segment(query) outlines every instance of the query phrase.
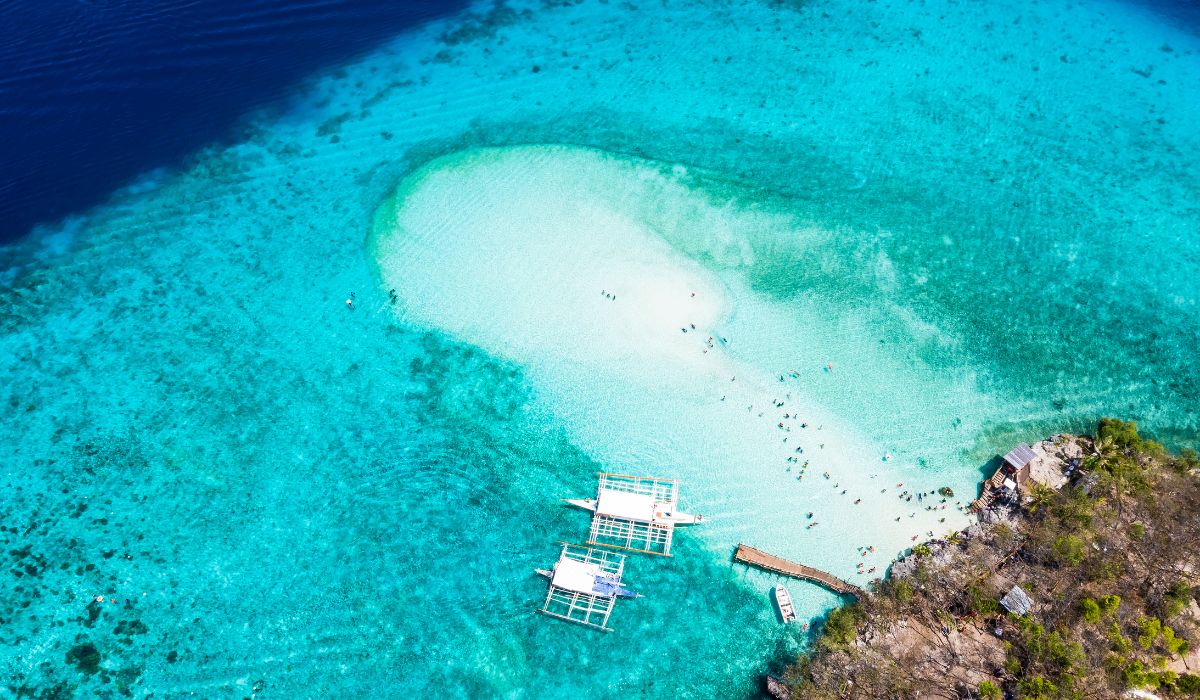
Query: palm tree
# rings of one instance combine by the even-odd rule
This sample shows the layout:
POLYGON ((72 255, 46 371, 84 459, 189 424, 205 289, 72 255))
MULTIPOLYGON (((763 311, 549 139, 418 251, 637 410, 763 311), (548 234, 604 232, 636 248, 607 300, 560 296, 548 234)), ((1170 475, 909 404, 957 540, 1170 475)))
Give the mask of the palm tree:
POLYGON ((1029 503, 1027 507, 1031 513, 1038 513, 1049 507, 1052 503, 1054 498, 1054 491, 1047 486, 1031 480, 1032 489, 1029 503))

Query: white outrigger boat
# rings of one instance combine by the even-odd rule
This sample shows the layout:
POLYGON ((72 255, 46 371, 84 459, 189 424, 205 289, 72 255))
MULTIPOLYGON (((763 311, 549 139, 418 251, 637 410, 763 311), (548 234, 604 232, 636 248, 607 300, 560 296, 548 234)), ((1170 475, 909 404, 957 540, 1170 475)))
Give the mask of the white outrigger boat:
POLYGON ((618 598, 640 598, 640 594, 623 587, 622 580, 625 556, 616 552, 579 545, 563 544, 559 559, 552 569, 535 569, 537 574, 549 580, 548 592, 540 612, 557 618, 608 631, 608 620, 618 598))
POLYGON ((595 498, 563 498, 570 504, 599 515, 610 515, 621 519, 652 523, 656 525, 696 525, 704 521, 704 516, 679 510, 678 481, 648 477, 627 477, 623 474, 600 474, 600 487, 595 498))
POLYGON ((777 585, 774 589, 775 602, 784 623, 789 623, 796 620, 797 616, 789 593, 783 585, 777 585))
POLYGON ((693 525, 704 521, 703 516, 682 512, 678 507, 678 481, 664 478, 606 473, 600 473, 596 498, 562 499, 569 505, 590 511, 593 515, 587 543, 665 556, 669 556, 673 530, 676 525, 693 525))
POLYGON ((600 597, 639 598, 643 595, 623 587, 619 576, 602 571, 598 566, 588 563, 580 565, 572 560, 563 559, 552 569, 535 569, 535 573, 562 588, 600 597))
POLYGON ((674 503, 661 502, 649 495, 639 494, 622 491, 602 489, 598 498, 564 499, 568 504, 591 512, 645 522, 677 526, 699 524, 705 520, 701 514, 692 514, 676 510, 674 503))

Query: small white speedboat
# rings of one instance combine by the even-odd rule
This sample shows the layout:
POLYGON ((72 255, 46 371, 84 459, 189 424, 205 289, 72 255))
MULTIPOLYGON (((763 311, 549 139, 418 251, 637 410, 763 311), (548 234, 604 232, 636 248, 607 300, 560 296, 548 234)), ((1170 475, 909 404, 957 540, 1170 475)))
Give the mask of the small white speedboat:
POLYGON ((775 602, 784 623, 789 623, 796 620, 797 617, 790 595, 785 587, 781 585, 777 585, 774 589, 775 602))
MULTIPOLYGON (((669 523, 676 526, 699 524, 705 521, 702 515, 664 509, 660 503, 654 503, 652 499, 643 497, 650 507, 643 512, 641 508, 633 510, 623 509, 602 510, 603 514, 642 520, 646 520, 646 515, 651 513, 650 521, 656 523, 669 523)), ((591 498, 583 499, 564 499, 567 504, 595 513, 598 508, 599 500, 591 498)), ((624 493, 619 495, 624 497, 624 493)))

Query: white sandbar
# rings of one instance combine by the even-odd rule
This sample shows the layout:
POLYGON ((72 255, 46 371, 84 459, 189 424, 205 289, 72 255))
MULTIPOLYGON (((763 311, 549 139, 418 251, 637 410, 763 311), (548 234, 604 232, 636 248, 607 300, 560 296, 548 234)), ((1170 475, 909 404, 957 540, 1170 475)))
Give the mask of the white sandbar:
MULTIPOLYGON (((398 295, 397 309, 408 323, 436 330, 521 365, 541 404, 565 426, 572 439, 608 470, 682 477, 686 505, 714 517, 697 532, 718 552, 744 540, 861 583, 882 574, 890 556, 930 530, 940 535, 962 523, 952 506, 936 513, 897 498, 903 490, 935 488, 909 466, 883 461, 885 450, 809 398, 794 382, 778 380, 782 369, 730 354, 724 344, 727 329, 779 328, 777 303, 751 291, 724 260, 714 270, 681 253, 659 233, 669 219, 671 241, 710 239, 726 258, 739 255, 733 230, 762 221, 739 221, 737 212, 719 211, 701 194, 688 189, 678 169, 568 146, 531 146, 466 151, 433 161, 407 179, 378 211, 373 242, 383 284, 398 295), (878 568, 874 573, 855 572, 859 561, 878 568), (714 234, 714 220, 729 224, 714 234), (875 545, 866 557, 856 548, 875 545)), ((749 347, 812 341, 804 338, 758 338, 749 347)), ((797 605, 818 605, 822 594, 798 588, 797 605)))

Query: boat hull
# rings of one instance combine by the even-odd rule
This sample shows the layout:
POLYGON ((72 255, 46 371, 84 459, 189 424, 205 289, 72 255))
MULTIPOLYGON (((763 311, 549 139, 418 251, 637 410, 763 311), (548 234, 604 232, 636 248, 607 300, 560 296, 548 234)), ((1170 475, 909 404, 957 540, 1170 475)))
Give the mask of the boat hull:
MULTIPOLYGON (((704 522, 703 515, 680 512, 657 512, 653 522, 678 526, 698 524, 704 522)), ((567 504, 592 512, 597 512, 597 499, 586 498, 588 499, 564 499, 567 504)))

